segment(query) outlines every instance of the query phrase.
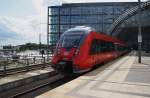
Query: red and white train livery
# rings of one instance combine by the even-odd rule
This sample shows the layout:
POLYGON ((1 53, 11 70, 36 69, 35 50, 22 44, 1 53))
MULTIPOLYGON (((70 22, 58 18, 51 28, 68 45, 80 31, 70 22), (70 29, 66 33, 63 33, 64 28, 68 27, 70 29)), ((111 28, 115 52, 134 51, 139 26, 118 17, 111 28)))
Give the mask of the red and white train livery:
POLYGON ((87 71, 88 71, 94 67, 96 65, 104 63, 116 58, 126 53, 127 53, 127 49, 122 41, 119 40, 103 34, 99 32, 96 32, 93 28, 84 26, 77 26, 77 27, 69 29, 61 35, 60 39, 57 44, 55 52, 51 62, 53 67, 54 68, 59 71, 63 73, 81 73, 87 71))

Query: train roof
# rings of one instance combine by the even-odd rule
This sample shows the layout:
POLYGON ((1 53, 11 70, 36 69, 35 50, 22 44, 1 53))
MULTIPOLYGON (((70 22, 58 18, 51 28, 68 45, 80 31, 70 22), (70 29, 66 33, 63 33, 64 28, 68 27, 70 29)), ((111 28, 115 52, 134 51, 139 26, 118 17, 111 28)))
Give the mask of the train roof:
POLYGON ((90 32, 95 32, 96 34, 97 38, 98 36, 101 36, 101 38, 105 39, 105 40, 110 40, 113 41, 115 44, 122 45, 125 43, 120 40, 116 38, 114 38, 112 36, 109 36, 103 33, 100 33, 100 32, 98 33, 98 32, 96 32, 96 30, 93 28, 88 26, 77 26, 73 28, 68 29, 67 31, 63 33, 64 36, 65 34, 71 34, 71 33, 75 33, 76 32, 78 34, 77 31, 79 31, 79 33, 82 32, 82 35, 84 33, 84 34, 89 34, 90 32), (97 34, 99 34, 97 35, 97 34), (83 32, 82 31, 83 31, 83 32))
POLYGON ((82 31, 87 34, 91 32, 92 31, 97 31, 93 28, 88 26, 77 26, 75 27, 70 29, 65 32, 67 32, 80 31, 82 31))

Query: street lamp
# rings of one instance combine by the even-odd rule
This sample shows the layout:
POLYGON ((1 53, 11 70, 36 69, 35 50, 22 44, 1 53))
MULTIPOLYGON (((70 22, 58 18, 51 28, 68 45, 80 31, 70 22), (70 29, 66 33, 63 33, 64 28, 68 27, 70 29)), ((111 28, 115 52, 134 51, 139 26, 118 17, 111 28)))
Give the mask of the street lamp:
POLYGON ((141 63, 141 50, 142 40, 141 27, 141 0, 138 0, 138 55, 139 57, 138 62, 141 63))
MULTIPOLYGON (((39 35, 39 50, 41 50, 41 46, 42 42, 41 44, 41 38, 42 34, 41 33, 41 28, 39 31, 38 37, 39 35)), ((38 25, 39 26, 47 23, 38 23, 36 25, 35 23, 36 29, 38 25)))
POLYGON ((41 53, 41 43, 42 45, 41 40, 41 33, 39 33, 39 50, 41 53))

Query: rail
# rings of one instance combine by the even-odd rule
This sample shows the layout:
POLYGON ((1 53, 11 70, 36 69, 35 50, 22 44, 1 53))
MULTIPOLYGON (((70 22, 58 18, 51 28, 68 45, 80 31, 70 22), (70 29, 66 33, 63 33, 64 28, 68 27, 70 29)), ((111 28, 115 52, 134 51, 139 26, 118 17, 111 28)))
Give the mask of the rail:
MULTIPOLYGON (((0 92, 1 94, 0 93, 0 98, 21 98, 19 97, 25 94, 33 91, 37 89, 39 89, 44 86, 46 86, 50 84, 63 78, 63 76, 58 74, 57 72, 53 71, 50 72, 42 75, 40 76, 36 76, 38 77, 34 80, 31 79, 32 77, 27 80, 31 80, 24 83, 24 84, 20 86, 16 86, 15 88, 8 89, 0 92)), ((20 80, 18 81, 22 81, 24 80, 20 80)), ((27 98, 29 97, 24 97, 27 98)), ((25 79, 24 81, 26 81, 25 79)))

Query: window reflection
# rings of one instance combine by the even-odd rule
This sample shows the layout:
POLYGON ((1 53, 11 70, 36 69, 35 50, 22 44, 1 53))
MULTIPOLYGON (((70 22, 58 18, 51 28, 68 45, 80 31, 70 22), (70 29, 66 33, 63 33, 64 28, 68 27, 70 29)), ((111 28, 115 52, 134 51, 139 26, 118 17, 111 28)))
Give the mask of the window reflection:
POLYGON ((51 17, 50 21, 51 19, 50 23, 53 24, 58 24, 59 22, 59 17, 57 16, 51 16, 51 17))
POLYGON ((59 9, 57 8, 51 8, 50 12, 52 14, 50 15, 55 15, 59 14, 59 9))
POLYGON ((50 27, 50 31, 53 32, 58 32, 58 30, 59 26, 57 25, 51 25, 50 27))
POLYGON ((60 23, 63 24, 69 24, 70 20, 70 16, 61 16, 60 19, 60 23))
POLYGON ((64 8, 61 8, 60 11, 60 15, 69 15, 70 13, 70 8, 68 7, 64 8))

